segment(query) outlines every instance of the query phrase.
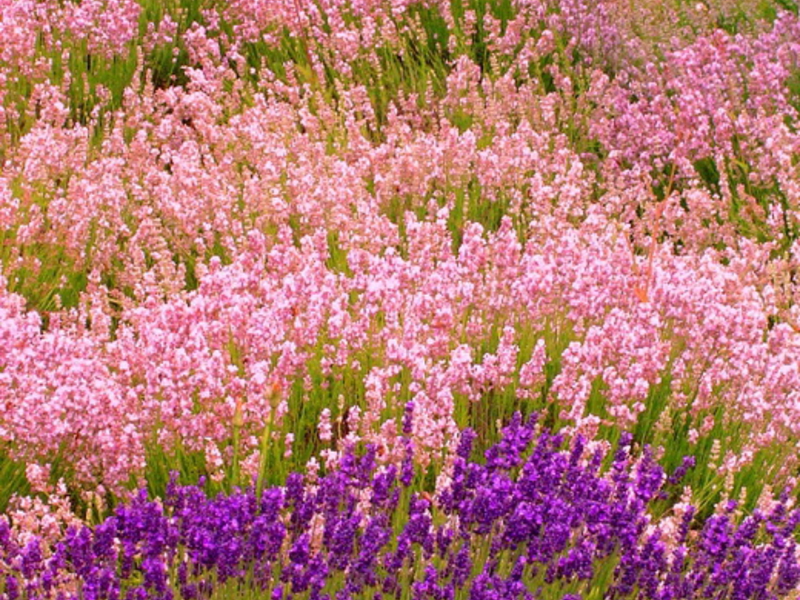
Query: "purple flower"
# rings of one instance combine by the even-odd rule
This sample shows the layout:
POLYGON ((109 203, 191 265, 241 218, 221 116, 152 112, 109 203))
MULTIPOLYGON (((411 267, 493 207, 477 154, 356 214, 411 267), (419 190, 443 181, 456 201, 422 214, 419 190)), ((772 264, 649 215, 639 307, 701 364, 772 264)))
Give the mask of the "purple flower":
POLYGON ((19 587, 19 583, 15 575, 7 575, 5 581, 5 594, 8 600, 18 600, 20 594, 19 587))
POLYGON ((470 428, 463 429, 460 435, 459 444, 456 451, 456 455, 464 460, 468 460, 472 451, 473 442, 477 436, 474 430, 470 428))
POLYGON ((306 533, 301 536, 293 545, 289 553, 289 559, 294 565, 301 566, 306 565, 310 557, 310 535, 306 533))
MULTIPOLYGON (((800 581, 794 538, 800 515, 780 504, 765 516, 757 511, 736 526, 731 509, 706 519, 697 541, 688 538, 695 511, 690 507, 684 514, 669 553, 659 529, 644 538, 645 527, 666 479, 647 448, 635 465, 624 442, 607 473, 601 467, 603 456, 596 452, 587 462, 582 438, 566 448, 562 437, 544 431, 535 436, 533 420, 524 424, 518 414, 504 430, 504 438, 486 452, 487 466, 470 461, 466 450, 455 457, 451 485, 434 501, 406 490, 395 465, 378 472, 374 447, 361 454, 351 449, 339 470, 332 470, 313 487, 304 485, 301 475, 289 476, 286 487, 265 489, 258 500, 253 489, 210 497, 200 487, 169 484, 169 501, 161 505, 140 494, 99 526, 70 529, 45 561, 38 539, 17 548, 0 520, 3 564, 12 565, 4 579, 7 600, 23 596, 51 600, 65 577, 76 577, 85 600, 156 599, 170 600, 175 589, 187 600, 204 600, 214 595, 216 585, 231 578, 250 593, 290 598, 300 595, 317 600, 410 595, 417 599, 452 600, 458 593, 477 600, 536 597, 526 588, 533 577, 544 581, 542 595, 555 593, 561 585, 584 580, 591 586, 598 563, 618 555, 618 565, 607 585, 611 596, 659 600, 729 597, 733 600, 754 600, 789 593, 800 581), (400 492, 410 495, 407 514, 398 514, 400 492), (477 556, 489 555, 479 575, 472 576, 477 556), (371 502, 360 503, 365 489, 370 488, 371 502), (433 526, 442 516, 459 520, 433 526)), ((406 459, 413 459, 409 441, 406 459)))
POLYGON ((409 439, 405 438, 403 440, 405 454, 401 466, 400 480, 403 486, 406 487, 410 486, 414 476, 413 445, 409 439))
POLYGON ((414 401, 409 401, 405 406, 402 424, 402 432, 404 436, 408 436, 412 434, 413 428, 413 417, 415 406, 414 401))

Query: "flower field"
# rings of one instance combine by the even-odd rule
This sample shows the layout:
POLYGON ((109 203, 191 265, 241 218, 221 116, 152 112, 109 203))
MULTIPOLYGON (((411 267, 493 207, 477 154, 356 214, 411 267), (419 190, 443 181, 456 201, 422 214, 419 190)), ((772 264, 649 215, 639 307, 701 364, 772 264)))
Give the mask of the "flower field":
POLYGON ((230 600, 506 600, 758 600, 800 598, 800 18, 792 0, 33 0, 0 0, 0 600, 230 600))

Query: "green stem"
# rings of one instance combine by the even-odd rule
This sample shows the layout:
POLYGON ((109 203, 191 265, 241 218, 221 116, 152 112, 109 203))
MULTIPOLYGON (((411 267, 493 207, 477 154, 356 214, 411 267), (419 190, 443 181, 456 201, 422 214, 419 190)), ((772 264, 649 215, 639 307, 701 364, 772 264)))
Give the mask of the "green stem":
POLYGON ((266 472, 267 460, 267 449, 271 436, 273 415, 273 411, 270 410, 269 418, 262 434, 260 446, 260 455, 259 468, 256 489, 256 494, 259 502, 261 498, 264 485, 264 480, 266 472))

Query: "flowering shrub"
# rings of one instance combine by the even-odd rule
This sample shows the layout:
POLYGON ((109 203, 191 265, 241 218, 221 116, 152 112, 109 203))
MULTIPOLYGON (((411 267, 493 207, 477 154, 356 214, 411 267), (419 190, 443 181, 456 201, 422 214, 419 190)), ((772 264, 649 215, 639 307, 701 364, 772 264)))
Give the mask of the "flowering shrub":
POLYGON ((172 0, 0 0, 0 507, 10 518, 4 543, 5 595, 212 596, 218 593, 366 595, 490 598, 541 593, 675 598, 784 596, 796 585, 790 491, 773 507, 771 490, 795 490, 800 436, 800 137, 800 21, 794 0, 703 0, 699 2, 548 0, 172 0), (500 429, 517 412, 541 411, 543 424, 566 437, 558 442, 515 420, 499 447, 500 429), (596 451, 619 441, 624 430, 643 451, 604 460, 596 451), (661 470, 687 472, 684 456, 695 457, 682 492, 662 487, 661 470), (483 466, 468 462, 464 431, 474 431, 483 466), (205 477, 203 490, 169 484, 172 470, 185 482, 205 477), (53 547, 64 526, 80 518, 88 522, 53 547), (368 459, 355 459, 354 447, 369 447, 368 459), (155 498, 133 497, 143 487, 155 498))
MULTIPOLYGON (((91 330, 71 322, 42 332, 40 317, 24 311, 21 299, 8 294, 2 360, 6 382, 3 431, 16 457, 32 462, 68 461, 77 481, 117 487, 144 471, 148 444, 205 453, 212 475, 232 460, 234 429, 241 431, 239 454, 248 478, 259 465, 260 439, 268 423, 283 455, 286 433, 315 438, 316 421, 326 408, 342 426, 346 418, 350 436, 383 446, 388 456, 397 436, 396 424, 408 400, 416 406, 412 432, 425 462, 449 447, 460 424, 458 415, 491 394, 508 414, 524 403, 552 402, 561 417, 591 435, 602 418, 629 427, 646 418, 662 421, 660 435, 668 437, 678 419, 686 419, 688 444, 726 428, 743 432, 720 448, 725 469, 735 471, 760 449, 796 440, 798 418, 792 402, 800 372, 793 358, 800 336, 787 325, 770 325, 764 300, 744 268, 740 275, 708 258, 670 257, 666 252, 653 260, 648 302, 640 302, 634 293, 642 280, 624 244, 606 245, 607 236, 565 233, 559 240, 521 246, 507 227, 486 236, 477 225, 466 232, 459 253, 425 251, 408 260, 390 253, 382 257, 361 254, 363 265, 352 259, 348 276, 327 268, 328 253, 307 238, 301 250, 288 243, 266 249, 260 236, 251 238, 256 247, 227 267, 214 262, 196 290, 159 303, 149 302, 124 311, 112 339, 101 307, 88 308, 91 330), (340 403, 346 393, 363 398, 356 413, 340 403), (547 368, 557 359, 560 369, 548 377, 547 368), (300 410, 312 413, 303 424, 300 410)), ((448 241, 442 224, 410 233, 409 239, 428 247, 448 241)), ((475 425, 485 429, 494 419, 475 425)))
POLYGON ((589 597, 598 589, 619 598, 745 598, 782 597, 800 581, 794 533, 800 519, 800 511, 790 510, 785 498, 737 523, 733 501, 696 531, 693 526, 694 508, 676 504, 674 515, 654 520, 653 512, 682 474, 668 478, 647 450, 635 461, 629 451, 630 437, 623 437, 607 471, 601 467, 606 457, 601 449, 592 450, 581 437, 565 449, 563 437, 540 430, 533 419, 523 422, 518 413, 480 463, 469 459, 474 432, 463 430, 449 481, 435 500, 410 492, 407 465, 376 468, 375 446, 359 456, 349 451, 335 470, 316 480, 292 474, 284 486, 209 497, 199 488, 171 483, 163 502, 148 500, 144 492, 96 527, 70 528, 48 556, 36 538, 19 547, 9 538, 7 524, 0 522, 5 597, 197 598, 259 593, 272 598, 303 596, 308 598, 411 596, 415 598, 534 598, 589 597))

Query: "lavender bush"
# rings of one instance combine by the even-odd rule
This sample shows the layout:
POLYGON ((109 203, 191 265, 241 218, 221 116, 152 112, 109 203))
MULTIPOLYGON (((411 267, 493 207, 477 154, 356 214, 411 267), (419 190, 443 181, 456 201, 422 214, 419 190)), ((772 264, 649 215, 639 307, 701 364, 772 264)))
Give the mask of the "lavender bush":
POLYGON ((34 537, 23 546, 12 540, 7 522, 0 521, 1 598, 108 600, 239 598, 243 597, 325 599, 385 598, 497 600, 546 598, 761 599, 786 597, 800 582, 795 536, 800 510, 790 508, 788 494, 743 519, 737 517, 735 501, 724 505, 700 527, 691 506, 664 502, 675 490, 691 459, 669 478, 647 448, 637 455, 631 452, 631 436, 624 436, 611 455, 579 438, 570 444, 517 414, 481 461, 471 459, 474 432, 464 429, 448 480, 434 497, 409 488, 411 455, 404 465, 377 467, 375 447, 346 453, 338 468, 317 479, 293 473, 282 486, 209 497, 200 485, 180 486, 174 477, 164 501, 149 499, 144 491, 96 527, 73 528, 51 549, 34 537))

